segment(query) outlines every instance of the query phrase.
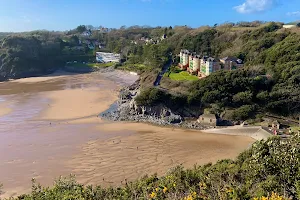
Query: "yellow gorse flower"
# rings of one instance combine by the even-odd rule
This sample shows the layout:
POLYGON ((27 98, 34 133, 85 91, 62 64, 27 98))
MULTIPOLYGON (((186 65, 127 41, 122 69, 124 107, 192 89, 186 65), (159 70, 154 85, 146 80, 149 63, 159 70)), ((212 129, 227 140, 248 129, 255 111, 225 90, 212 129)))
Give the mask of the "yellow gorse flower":
POLYGON ((196 198, 197 194, 195 191, 192 193, 192 197, 196 198))
POLYGON ((153 191, 150 195, 151 198, 155 198, 156 197, 156 193, 154 192, 153 191))
POLYGON ((168 187, 164 187, 163 189, 163 193, 166 193, 168 189, 166 188, 168 187))
POLYGON ((159 189, 157 188, 155 189, 156 193, 159 189))
POLYGON ((188 195, 188 196, 183 199, 185 200, 193 200, 193 199, 192 195, 188 195))
POLYGON ((201 189, 206 189, 207 185, 203 182, 200 182, 199 185, 201 189))
POLYGON ((287 200, 289 199, 285 198, 284 197, 279 195, 275 193, 272 193, 272 195, 268 197, 263 197, 265 196, 258 198, 253 198, 253 200, 287 200))
POLYGON ((229 188, 229 190, 228 188, 226 192, 228 193, 232 193, 233 191, 233 189, 229 188))

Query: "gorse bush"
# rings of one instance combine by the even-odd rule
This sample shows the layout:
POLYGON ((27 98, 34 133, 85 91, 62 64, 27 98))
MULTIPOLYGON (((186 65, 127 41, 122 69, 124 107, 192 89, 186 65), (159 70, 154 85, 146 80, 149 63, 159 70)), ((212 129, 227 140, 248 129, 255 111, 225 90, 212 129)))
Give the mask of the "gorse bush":
POLYGON ((191 169, 184 169, 181 165, 171 170, 164 177, 157 177, 156 175, 146 176, 138 180, 126 183, 123 187, 116 187, 104 188, 100 186, 85 186, 76 182, 74 177, 64 178, 57 180, 53 186, 45 188, 33 181, 32 192, 13 199, 25 200, 76 199, 86 200, 119 199, 171 199, 169 200, 186 199, 212 200, 219 199, 228 200, 232 199, 247 200, 253 199, 260 200, 276 200, 299 199, 300 195, 300 134, 294 134, 290 138, 283 140, 277 137, 271 138, 266 141, 259 141, 253 144, 253 146, 239 155, 236 160, 223 160, 219 161, 215 164, 209 164, 201 166, 195 166, 191 169))

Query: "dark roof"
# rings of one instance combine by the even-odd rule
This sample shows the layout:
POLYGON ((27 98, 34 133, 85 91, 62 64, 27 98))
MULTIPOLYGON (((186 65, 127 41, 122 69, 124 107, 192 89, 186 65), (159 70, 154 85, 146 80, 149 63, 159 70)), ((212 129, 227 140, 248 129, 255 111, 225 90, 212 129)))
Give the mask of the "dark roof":
POLYGON ((202 117, 200 118, 204 117, 202 118, 216 119, 217 118, 215 114, 203 114, 199 116, 199 118, 202 117))
POLYGON ((235 61, 239 60, 235 57, 228 56, 223 58, 222 59, 222 60, 227 61, 235 61))

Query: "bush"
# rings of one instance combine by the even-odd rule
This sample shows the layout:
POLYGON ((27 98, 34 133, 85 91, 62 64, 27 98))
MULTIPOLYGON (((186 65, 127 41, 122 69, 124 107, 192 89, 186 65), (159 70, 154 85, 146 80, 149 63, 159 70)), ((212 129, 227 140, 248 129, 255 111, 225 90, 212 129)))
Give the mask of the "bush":
POLYGON ((252 116, 253 116, 255 110, 255 106, 251 105, 244 105, 234 110, 231 117, 232 117, 233 120, 245 120, 251 117, 252 116))
POLYGON ((135 100, 138 105, 149 106, 154 106, 164 102, 166 101, 164 100, 168 98, 168 95, 163 91, 159 89, 152 87, 150 88, 149 88, 142 90, 142 92, 137 96, 135 100))

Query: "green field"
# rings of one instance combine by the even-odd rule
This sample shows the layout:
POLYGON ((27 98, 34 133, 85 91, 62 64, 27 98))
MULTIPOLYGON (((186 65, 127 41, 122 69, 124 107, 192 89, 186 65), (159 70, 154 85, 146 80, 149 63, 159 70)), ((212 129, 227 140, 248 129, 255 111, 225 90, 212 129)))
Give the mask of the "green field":
POLYGON ((193 75, 191 75, 186 71, 181 71, 183 72, 176 73, 172 72, 169 74, 169 78, 173 80, 179 81, 184 80, 194 81, 199 80, 197 76, 193 75))

